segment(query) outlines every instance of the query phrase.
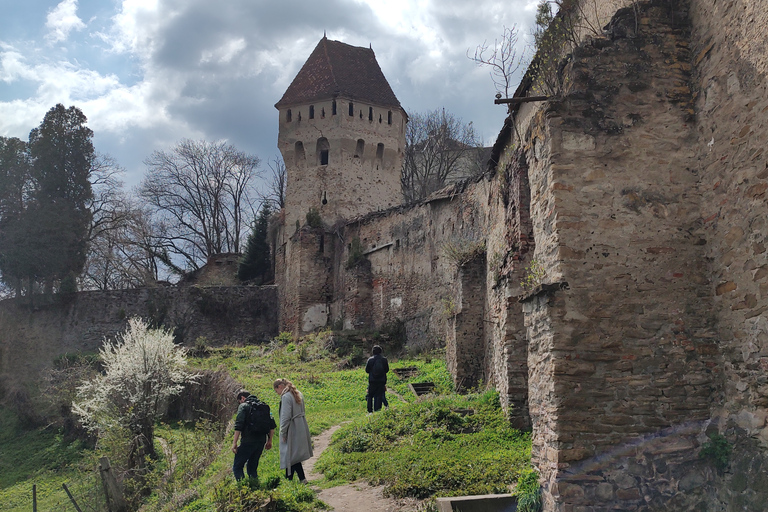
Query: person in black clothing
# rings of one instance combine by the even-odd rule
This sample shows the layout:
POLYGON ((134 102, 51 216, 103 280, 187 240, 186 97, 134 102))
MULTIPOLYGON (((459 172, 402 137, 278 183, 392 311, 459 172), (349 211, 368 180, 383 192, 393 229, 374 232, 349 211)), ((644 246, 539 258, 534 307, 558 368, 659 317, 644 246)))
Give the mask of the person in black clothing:
POLYGON ((375 345, 372 350, 373 356, 368 359, 365 370, 369 375, 368 379, 369 383, 367 397, 367 410, 369 413, 380 410, 383 404, 389 405, 386 401, 386 392, 387 374, 389 370, 388 362, 386 358, 382 356, 382 350, 379 345, 375 345))
POLYGON ((258 401, 257 397, 246 391, 240 391, 237 395, 237 400, 239 404, 234 427, 235 431, 232 449, 234 455, 233 472, 236 480, 244 479, 244 466, 246 467, 249 478, 256 480, 259 460, 264 449, 268 450, 272 448, 272 440, 276 424, 273 418, 271 428, 268 434, 249 432, 245 427, 250 405, 258 401), (241 441, 238 447, 238 440, 241 441))

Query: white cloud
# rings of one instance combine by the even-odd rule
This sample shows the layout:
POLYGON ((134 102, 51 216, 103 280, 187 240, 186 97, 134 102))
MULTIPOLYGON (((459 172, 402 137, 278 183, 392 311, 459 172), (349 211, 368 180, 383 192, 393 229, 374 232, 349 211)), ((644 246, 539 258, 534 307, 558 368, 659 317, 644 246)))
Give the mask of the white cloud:
POLYGON ((77 8, 77 0, 64 0, 49 12, 46 21, 46 27, 50 32, 46 35, 46 39, 53 43, 64 41, 68 38, 69 34, 72 30, 83 30, 86 26, 76 14, 77 8))

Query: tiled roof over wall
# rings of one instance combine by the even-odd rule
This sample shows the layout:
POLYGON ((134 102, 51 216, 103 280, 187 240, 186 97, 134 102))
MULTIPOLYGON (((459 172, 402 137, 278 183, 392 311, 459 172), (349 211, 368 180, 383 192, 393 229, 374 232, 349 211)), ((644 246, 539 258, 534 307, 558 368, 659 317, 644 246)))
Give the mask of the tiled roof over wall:
POLYGON ((280 100, 274 107, 278 108, 342 96, 357 101, 363 101, 383 106, 400 108, 400 104, 378 65, 372 49, 352 46, 338 41, 329 40, 324 36, 311 54, 280 100))

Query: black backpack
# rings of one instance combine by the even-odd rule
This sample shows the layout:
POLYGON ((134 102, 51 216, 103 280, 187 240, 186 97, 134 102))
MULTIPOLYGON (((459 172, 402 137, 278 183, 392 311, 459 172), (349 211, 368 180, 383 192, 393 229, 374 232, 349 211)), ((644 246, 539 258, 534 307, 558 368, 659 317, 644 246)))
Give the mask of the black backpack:
POLYGON ((247 401, 248 408, 245 420, 245 432, 252 434, 268 434, 273 427, 273 422, 270 411, 270 407, 266 403, 256 400, 247 401))
POLYGON ((377 378, 381 378, 386 374, 385 370, 384 361, 382 357, 375 358, 370 372, 373 377, 377 378))

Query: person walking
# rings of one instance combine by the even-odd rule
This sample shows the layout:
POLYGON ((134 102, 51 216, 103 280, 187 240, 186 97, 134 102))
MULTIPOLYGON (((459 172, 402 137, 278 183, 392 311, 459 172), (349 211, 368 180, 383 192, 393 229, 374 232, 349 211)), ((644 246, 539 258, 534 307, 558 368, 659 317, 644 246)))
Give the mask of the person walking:
POLYGON ((239 481, 244 477, 244 466, 246 467, 249 478, 254 480, 258 479, 257 471, 260 457, 263 451, 271 449, 273 436, 276 425, 267 406, 261 403, 255 395, 251 395, 248 391, 242 390, 237 394, 237 400, 239 404, 235 420, 234 435, 232 451, 235 455, 233 465, 234 478, 239 481), (257 429, 249 425, 249 419, 253 408, 266 406, 265 413, 268 417, 260 418, 255 422, 260 425, 257 429))
POLYGON ((280 397, 279 420, 279 444, 280 468, 286 470, 286 478, 292 480, 295 473, 302 484, 307 482, 302 463, 313 456, 313 451, 311 437, 305 414, 305 405, 302 393, 298 391, 293 383, 287 379, 281 378, 274 381, 273 388, 280 397))
POLYGON ((373 355, 367 361, 365 370, 368 375, 367 411, 370 413, 381 410, 382 404, 388 405, 386 398, 386 391, 387 375, 389 368, 387 358, 383 357, 382 353, 382 349, 379 345, 375 345, 372 350, 373 355))

